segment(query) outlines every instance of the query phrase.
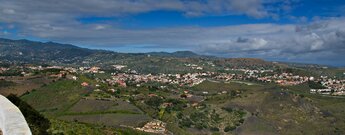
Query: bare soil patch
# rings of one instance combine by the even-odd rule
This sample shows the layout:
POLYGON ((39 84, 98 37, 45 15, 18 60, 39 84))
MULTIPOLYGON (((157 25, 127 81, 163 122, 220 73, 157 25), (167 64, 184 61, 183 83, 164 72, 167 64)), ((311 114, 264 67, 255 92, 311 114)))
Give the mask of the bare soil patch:
POLYGON ((5 77, 4 80, 14 82, 15 84, 15 85, 7 87, 1 87, 0 90, 0 94, 6 96, 10 94, 14 94, 19 96, 27 92, 29 92, 33 90, 34 89, 40 88, 42 85, 50 83, 53 80, 47 77, 36 76, 24 77, 14 76, 12 77, 5 77))

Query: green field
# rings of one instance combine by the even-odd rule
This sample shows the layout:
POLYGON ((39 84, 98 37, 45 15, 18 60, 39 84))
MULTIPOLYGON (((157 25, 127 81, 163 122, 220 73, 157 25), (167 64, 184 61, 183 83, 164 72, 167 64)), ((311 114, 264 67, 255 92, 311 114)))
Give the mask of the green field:
POLYGON ((89 124, 77 122, 68 122, 60 120, 52 119, 51 120, 51 127, 49 130, 52 134, 56 134, 73 135, 115 135, 150 135, 149 133, 141 132, 128 128, 118 128, 106 127, 99 125, 93 124, 89 124))
POLYGON ((89 99, 82 99, 67 111, 65 112, 68 113, 76 113, 95 112, 107 112, 115 111, 113 112, 119 111, 123 111, 123 112, 127 111, 128 113, 137 114, 143 114, 143 112, 141 110, 127 102, 121 100, 117 101, 96 100, 89 99))
POLYGON ((43 87, 23 96, 21 98, 32 106, 37 110, 45 114, 56 116, 54 115, 59 115, 67 110, 80 100, 82 97, 82 95, 89 93, 90 90, 81 86, 80 87, 80 82, 67 80, 61 80, 43 87))
POLYGON ((140 109, 133 105, 120 99, 115 101, 87 99, 87 95, 90 95, 90 93, 94 93, 92 86, 84 87, 79 84, 85 80, 91 84, 95 83, 85 78, 82 80, 76 81, 66 80, 62 80, 52 83, 41 88, 31 92, 21 97, 25 101, 47 117, 59 120, 63 120, 71 122, 78 121, 78 122, 94 124, 105 125, 113 127, 126 126, 131 126, 136 127, 152 119, 143 113, 140 109))
POLYGON ((78 115, 66 115, 58 117, 60 119, 68 121, 76 121, 86 123, 90 123, 102 125, 111 126, 113 127, 126 126, 136 127, 141 126, 145 123, 151 120, 151 118, 145 115, 141 114, 137 114, 119 113, 108 113, 104 114, 100 113, 101 114, 88 114, 82 115, 84 114, 78 115))

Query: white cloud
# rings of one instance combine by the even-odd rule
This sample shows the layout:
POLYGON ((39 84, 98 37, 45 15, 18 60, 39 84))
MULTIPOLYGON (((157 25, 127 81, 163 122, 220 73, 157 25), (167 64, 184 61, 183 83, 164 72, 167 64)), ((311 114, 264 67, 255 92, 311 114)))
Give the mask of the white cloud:
MULTIPOLYGON (((333 19, 314 22, 308 25, 301 26, 297 26, 294 32, 294 25, 277 25, 271 26, 270 30, 259 32, 254 29, 250 34, 241 33, 239 38, 233 37, 229 37, 230 40, 224 41, 219 40, 208 44, 201 44, 199 50, 201 52, 215 55, 215 54, 234 57, 239 56, 252 56, 254 53, 256 57, 275 59, 298 60, 304 60, 308 61, 315 60, 338 61, 344 64, 345 60, 341 59, 345 56, 345 29, 344 18, 333 19), (279 29, 283 29, 280 32, 279 29), (247 35, 245 37, 241 35, 247 35)), ((252 27, 261 28, 259 27, 266 28, 261 25, 255 25, 252 27)), ((242 26, 242 30, 245 31, 250 27, 242 26)))
POLYGON ((8 14, 14 14, 15 12, 15 10, 11 9, 3 9, 3 13, 8 14))
MULTIPOLYGON (((0 0, 0 22, 5 24, 14 26, 18 31, 18 35, 42 38, 55 41, 97 46, 103 47, 107 46, 136 45, 140 44, 151 45, 163 48, 172 48, 187 49, 207 54, 236 57, 245 57, 252 56, 265 58, 303 60, 321 59, 343 61, 340 57, 344 57, 345 47, 345 18, 338 18, 318 19, 310 23, 303 17, 298 18, 306 25, 296 26, 292 24, 254 24, 238 25, 215 27, 177 27, 146 29, 126 29, 103 23, 91 24, 84 24, 79 22, 76 18, 85 17, 101 17, 124 16, 158 10, 165 10, 178 11, 188 16, 217 15, 245 15, 256 18, 265 17, 280 17, 275 14, 277 8, 273 7, 267 8, 266 4, 280 2, 280 0, 207 0, 202 2, 196 1, 174 0, 162 0, 158 2, 154 0, 90 0, 81 2, 78 0, 61 1, 55 0, 47 0, 43 1, 35 0, 0 0)), ((287 2, 277 6, 288 12, 292 10, 291 3, 287 2)))
POLYGON ((106 26, 102 25, 96 25, 94 29, 97 30, 101 30, 106 28, 106 26))

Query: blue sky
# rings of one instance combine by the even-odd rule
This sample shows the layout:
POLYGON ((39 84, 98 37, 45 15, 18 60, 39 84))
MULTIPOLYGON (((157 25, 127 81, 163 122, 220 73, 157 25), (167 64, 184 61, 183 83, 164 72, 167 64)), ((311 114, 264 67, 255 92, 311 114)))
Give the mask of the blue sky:
POLYGON ((58 0, 48 0, 44 1, 34 0, 0 0, 0 37, 15 39, 25 39, 41 41, 51 41, 71 44, 94 49, 105 49, 120 52, 140 52, 163 51, 171 52, 182 50, 189 50, 202 54, 226 57, 251 57, 262 58, 267 60, 315 63, 345 66, 345 23, 345 1, 341 0, 158 0, 88 0, 81 2, 77 0, 62 1, 58 0))

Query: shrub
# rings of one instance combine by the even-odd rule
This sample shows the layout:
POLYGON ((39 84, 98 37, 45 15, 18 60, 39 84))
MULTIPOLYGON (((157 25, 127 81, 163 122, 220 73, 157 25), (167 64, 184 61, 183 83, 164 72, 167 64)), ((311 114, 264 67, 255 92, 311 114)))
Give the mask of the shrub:
POLYGON ((224 132, 227 132, 235 130, 237 128, 234 126, 227 126, 224 128, 224 132))
POLYGON ((152 97, 146 100, 145 102, 146 104, 155 108, 158 108, 162 103, 163 101, 164 100, 159 97, 153 96, 155 97, 152 97))
POLYGON ((323 85, 319 82, 309 81, 308 84, 311 89, 323 89, 326 87, 322 86, 323 85))
POLYGON ((219 128, 215 127, 211 127, 210 130, 213 131, 219 131, 219 128))
POLYGON ((181 123, 180 121, 180 125, 183 127, 188 127, 186 128, 192 127, 190 126, 194 124, 193 123, 190 119, 186 118, 184 119, 182 119, 181 123))

